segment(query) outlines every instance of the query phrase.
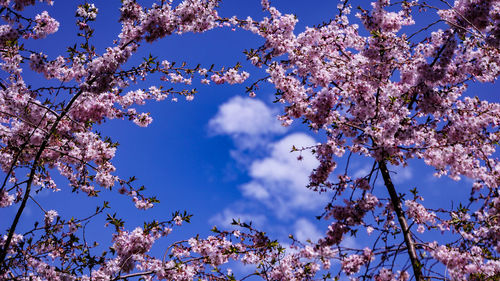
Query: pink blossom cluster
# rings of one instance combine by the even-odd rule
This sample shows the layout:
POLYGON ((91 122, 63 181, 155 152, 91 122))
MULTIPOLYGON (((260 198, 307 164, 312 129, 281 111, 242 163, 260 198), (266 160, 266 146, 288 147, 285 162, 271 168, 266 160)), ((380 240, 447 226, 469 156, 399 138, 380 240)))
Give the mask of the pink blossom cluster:
POLYGON ((424 230, 424 229, 423 225, 427 223, 433 224, 436 223, 436 214, 433 212, 428 211, 423 205, 412 200, 407 200, 406 199, 405 204, 407 208, 406 212, 407 212, 409 218, 413 219, 419 226, 418 230, 421 234, 424 230))
POLYGON ((213 0, 194 0, 182 1, 177 7, 173 8, 170 2, 163 1, 162 4, 155 4, 149 9, 144 9, 137 3, 131 0, 127 0, 122 3, 121 13, 122 31, 119 36, 122 44, 143 39, 148 42, 152 42, 158 39, 173 33, 202 32, 209 30, 220 25, 216 21, 218 17, 215 7, 217 6, 217 1, 213 0))
POLYGON ((44 38, 49 35, 54 33, 58 31, 59 26, 59 22, 53 18, 49 16, 48 12, 46 11, 45 11, 35 17, 36 26, 33 29, 33 33, 32 37, 36 39, 40 39, 44 38))
POLYGON ((400 271, 398 275, 394 274, 391 270, 386 268, 382 268, 377 275, 376 275, 374 280, 379 281, 406 281, 410 280, 410 275, 405 271, 401 272, 400 271))
POLYGON ((53 223, 55 219, 58 215, 57 211, 53 210, 50 210, 45 213, 44 220, 46 225, 49 225, 53 223))
POLYGON ((13 204, 14 202, 15 197, 7 192, 6 190, 2 190, 1 192, 0 199, 0 207, 3 208, 7 207, 13 204))
POLYGON ((500 261, 496 260, 491 260, 485 261, 483 255, 483 249, 480 247, 472 246, 469 251, 463 252, 456 248, 443 245, 439 245, 435 242, 428 244, 431 255, 445 266, 448 274, 453 280, 469 280, 470 277, 476 276, 480 276, 486 280, 495 276, 498 276, 498 272, 500 271, 500 261))
MULTIPOLYGON (((0 2, 0 6, 7 7, 11 5, 15 9, 21 11, 27 6, 35 5, 35 0, 13 0, 15 1, 9 0, 3 0, 1 1, 0 2)), ((50 5, 53 5, 53 0, 39 0, 39 2, 45 2, 50 5)))
POLYGON ((8 24, 6 24, 0 26, 0 46, 4 46, 7 42, 12 41, 13 41, 18 38, 18 31, 8 24))
POLYGON ((225 83, 232 84, 238 84, 243 82, 249 77, 249 73, 243 71, 243 72, 239 73, 236 69, 232 68, 225 72, 222 76, 217 74, 213 74, 210 78, 214 83, 219 84, 225 83))
POLYGON ((361 266, 369 262, 373 259, 373 254, 371 250, 367 248, 365 248, 362 255, 351 255, 346 258, 342 261, 342 269, 347 275, 351 275, 357 273, 361 268, 361 266))
MULTIPOLYGON (((301 280, 310 278, 321 269, 319 259, 323 259, 324 268, 329 268, 330 264, 329 260, 335 257, 337 253, 327 247, 319 248, 306 247, 298 253, 283 254, 283 249, 272 245, 270 240, 261 233, 248 228, 249 233, 243 233, 239 231, 225 232, 220 232, 215 236, 210 236, 204 239, 198 237, 172 244, 162 261, 147 255, 155 240, 170 233, 170 228, 165 231, 160 228, 154 228, 147 231, 141 228, 137 228, 131 232, 119 230, 113 239, 114 243, 112 247, 116 257, 107 261, 101 268, 92 271, 91 276, 83 276, 81 280, 104 280, 129 276, 140 276, 148 280, 158 279, 163 280, 194 280, 198 278, 207 279, 215 278, 224 280, 234 278, 232 271, 222 272, 219 268, 232 260, 256 266, 256 275, 274 280, 301 280)), ((365 254, 370 254, 368 249, 365 254)))
MULTIPOLYGON (((462 85, 439 91, 446 91, 446 100, 432 88, 456 83, 463 80, 473 69, 464 70, 462 62, 470 61, 474 58, 497 59, 494 49, 479 49, 467 47, 471 38, 466 38, 463 45, 457 45, 450 32, 443 32, 433 37, 435 42, 417 44, 415 55, 409 55, 409 44, 396 35, 397 30, 392 28, 378 30, 374 36, 364 39, 356 33, 357 25, 350 25, 343 18, 316 29, 309 29, 296 36, 288 31, 289 39, 280 38, 279 43, 269 37, 276 36, 276 31, 263 32, 256 30, 267 40, 265 46, 272 56, 280 56, 283 42, 292 42, 286 48, 289 59, 286 66, 274 63, 269 65, 270 80, 282 93, 283 100, 287 102, 286 115, 293 118, 305 116, 313 128, 323 129, 330 135, 346 134, 352 135, 353 143, 350 149, 375 156, 379 159, 382 152, 397 157, 422 157, 427 159, 435 143, 443 143, 442 134, 435 134, 431 131, 423 131, 425 127, 409 117, 414 113, 405 105, 413 105, 412 98, 404 100, 403 94, 409 97, 412 91, 419 106, 426 113, 435 114, 436 122, 448 122, 448 116, 462 116, 466 112, 460 109, 462 101, 458 100, 464 89, 462 85), (401 68, 403 81, 393 83, 389 78, 393 68, 401 68), (429 69, 425 57, 436 55, 442 46, 437 62, 429 69), (383 74, 387 79, 377 84, 369 80, 375 74, 383 74), (361 148, 371 140, 365 136, 370 136, 378 146, 374 149, 361 148), (421 74, 427 77, 405 78, 406 73, 421 74), (379 49, 389 45, 382 57, 379 49), (352 117, 338 113, 342 110, 349 112, 352 117), (302 76, 308 83, 300 83, 302 76), (449 64, 453 56, 455 65, 449 64), (463 72, 457 73, 459 64, 463 72), (366 94, 377 91, 378 95, 366 94), (321 87, 317 92, 314 87, 321 87), (481 55, 477 52, 488 52, 481 55), (350 50, 360 50, 356 53, 350 50), (376 117, 377 123, 372 121, 376 117)), ((369 30, 376 30, 380 20, 384 22, 387 17, 393 17, 393 12, 386 12, 383 8, 389 5, 388 1, 374 2, 375 11, 360 16, 370 22, 366 23, 369 30)), ((451 170, 469 176, 471 170, 484 169, 479 166, 479 162, 464 159, 449 165, 444 166, 451 170), (471 163, 467 168, 458 168, 459 163, 471 163)), ((332 169, 331 151, 320 149, 317 154, 322 163, 317 172, 329 174, 332 169)), ((499 70, 497 61, 489 61, 487 69, 481 69, 480 78, 487 75, 498 76, 499 70)), ((493 139, 481 142, 481 146, 468 144, 467 148, 476 151, 485 150, 488 156, 494 148, 490 143, 493 139)), ((481 122, 478 128, 493 127, 497 123, 486 113, 482 119, 467 119, 481 122)), ((288 26, 283 32, 292 28, 287 17, 271 11, 273 23, 280 20, 282 25, 288 26)), ((263 30, 272 30, 268 18, 259 23, 263 30)), ((461 145, 447 135, 446 140, 454 150, 461 145)), ((409 9, 405 8, 400 12, 410 19, 409 9)), ((470 153, 454 152, 468 158, 470 153)), ((435 166, 439 164, 429 159, 428 164, 435 166)), ((474 69, 481 65, 469 63, 474 69)), ((409 25, 415 23, 411 20, 403 24, 409 25)), ((319 176, 319 180, 324 180, 326 176, 319 176)), ((485 177, 488 172, 483 172, 481 176, 485 177)), ((454 122, 449 125, 460 124, 454 122)))
POLYGON ((92 20, 96 18, 98 13, 98 9, 94 4, 90 3, 84 5, 78 6, 76 13, 78 17, 86 18, 92 20))

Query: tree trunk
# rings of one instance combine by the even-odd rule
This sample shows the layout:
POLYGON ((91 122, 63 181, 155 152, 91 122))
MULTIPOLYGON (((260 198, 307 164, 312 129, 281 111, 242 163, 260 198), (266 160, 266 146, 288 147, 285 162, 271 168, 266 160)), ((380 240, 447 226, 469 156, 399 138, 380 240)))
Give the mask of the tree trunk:
POLYGON ((409 230, 408 224, 403 211, 401 201, 392 182, 388 169, 384 160, 378 162, 381 173, 386 187, 389 193, 394 210, 396 214, 404 236, 404 240, 407 247, 408 253, 413 269, 414 276, 417 281, 423 281, 421 269, 421 264, 417 256, 413 239, 409 230))

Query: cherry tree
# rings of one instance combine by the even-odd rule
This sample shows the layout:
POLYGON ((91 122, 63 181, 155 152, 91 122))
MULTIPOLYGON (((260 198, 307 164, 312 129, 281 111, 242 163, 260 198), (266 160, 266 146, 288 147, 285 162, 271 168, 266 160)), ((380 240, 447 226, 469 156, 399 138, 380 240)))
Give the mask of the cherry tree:
POLYGON ((0 239, 0 278, 7 280, 123 280, 133 278, 179 280, 241 280, 252 277, 268 280, 329 280, 347 276, 355 280, 498 280, 500 273, 500 200, 498 191, 500 167, 495 154, 499 139, 500 105, 471 96, 466 90, 471 83, 495 81, 500 71, 500 1, 461 0, 452 4, 442 0, 432 4, 418 1, 375 1, 368 7, 358 7, 354 17, 349 1, 340 1, 336 18, 299 33, 295 32, 296 16, 281 13, 266 0, 261 2, 267 16, 261 21, 218 16, 216 0, 157 1, 151 6, 142 6, 138 1, 123 0, 120 7, 121 30, 112 46, 99 55, 92 42, 98 7, 86 2, 77 7, 76 18, 80 41, 69 47, 67 53, 54 58, 28 46, 58 31, 59 22, 44 11, 30 15, 25 8, 34 5, 53 5, 52 1, 3 0, 0 4, 3 23, 0 27, 1 66, 4 74, 0 84, 1 152, 0 163, 4 176, 0 192, 0 207, 17 210, 0 239), (126 229, 121 218, 108 214, 107 222, 116 229, 109 250, 98 255, 82 232, 85 223, 109 209, 106 201, 88 217, 67 219, 53 210, 42 209, 45 219, 26 232, 18 231, 21 216, 35 191, 70 188, 75 192, 97 197, 102 189, 113 189, 130 197, 138 209, 149 209, 159 200, 147 196, 142 187, 135 187, 134 178, 123 179, 116 176, 112 160, 118 145, 95 131, 95 126, 108 119, 126 119, 140 126, 147 126, 153 119, 148 113, 139 113, 135 107, 147 101, 181 97, 191 100, 196 91, 164 85, 189 84, 195 78, 206 84, 242 83, 250 76, 238 65, 226 68, 180 65, 151 56, 135 66, 129 63, 140 46, 173 34, 196 33, 224 27, 239 28, 253 32, 265 40, 264 46, 246 51, 249 61, 266 71, 266 76, 247 87, 252 97, 261 83, 271 82, 276 89, 277 101, 284 104, 283 126, 301 118, 315 133, 326 135, 326 141, 313 147, 293 148, 296 152, 311 150, 321 163, 311 174, 308 188, 333 195, 321 218, 331 222, 322 239, 305 243, 292 239, 292 246, 287 249, 246 223, 234 221, 241 229, 228 231, 213 229, 214 235, 204 238, 198 236, 172 243, 161 258, 148 254, 155 241, 168 235, 191 216, 185 213, 176 212, 171 218, 154 220, 132 230, 126 229), (394 185, 389 169, 394 166, 406 166, 415 157, 436 169, 436 176, 446 175, 457 180, 462 176, 472 179, 470 199, 455 209, 430 209, 425 206, 419 188, 411 189, 394 185), (347 168, 335 177, 337 162, 350 159, 353 154, 372 160, 372 169, 363 177, 353 177, 347 168), (364 229, 373 239, 371 248, 355 249, 343 246, 342 241, 364 229), (241 276, 227 268, 229 260, 252 265, 254 270, 241 276), (135 90, 129 90, 136 82, 159 76, 158 86, 135 90), (26 75, 31 70, 47 80, 44 86, 27 84, 26 75), (436 15, 437 21, 419 23, 422 14, 436 15), (68 184, 55 182, 55 172, 67 179, 68 184), (443 238, 430 240, 424 233, 443 238))
POLYGON ((418 1, 404 1, 393 3, 387 0, 372 2, 370 10, 358 7, 355 15, 367 32, 364 37, 350 15, 352 8, 348 0, 338 4, 339 13, 334 19, 298 34, 294 30, 297 19, 292 15, 283 15, 266 1, 262 4, 270 14, 269 19, 249 25, 243 21, 237 24, 265 38, 266 42, 260 49, 248 51, 248 57, 255 65, 266 68, 267 80, 276 87, 278 100, 286 105, 281 119, 284 126, 301 117, 313 131, 326 133, 327 141, 311 149, 322 164, 311 173, 309 188, 321 191, 334 190, 332 202, 326 207, 324 217, 333 220, 326 235, 315 247, 339 245, 345 237, 363 227, 377 237, 371 248, 343 252, 341 259, 343 272, 354 277, 380 280, 409 279, 410 275, 416 280, 448 278, 434 269, 435 264, 444 265, 453 280, 497 280, 500 275, 499 246, 499 200, 500 166, 494 153, 498 145, 499 105, 464 94, 471 82, 494 82, 499 75, 500 1, 456 1, 453 5, 445 1, 436 1, 435 5, 418 1), (462 175, 474 180, 469 201, 455 209, 427 209, 417 189, 410 190, 394 186, 387 164, 405 167, 412 158, 421 159, 436 169, 436 176, 447 175, 457 181, 462 175), (373 169, 363 177, 353 178, 346 171, 335 179, 331 178, 340 156, 363 155, 373 160, 373 169), (418 234, 426 231, 454 233, 454 238, 445 244, 425 240, 418 234), (380 174, 387 194, 385 198, 377 198, 375 182, 380 174), (402 254, 408 260, 412 270, 394 267, 394 260, 399 260, 402 254), (435 22, 417 23, 416 17, 432 17, 432 13, 440 17, 435 22))

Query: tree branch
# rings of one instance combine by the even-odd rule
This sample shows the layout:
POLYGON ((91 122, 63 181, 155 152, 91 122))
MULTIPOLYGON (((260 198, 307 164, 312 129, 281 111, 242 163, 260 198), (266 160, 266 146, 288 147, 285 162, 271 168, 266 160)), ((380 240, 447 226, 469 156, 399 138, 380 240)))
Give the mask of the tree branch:
MULTIPOLYGON (((25 193, 20 206, 17 212, 13 222, 10 227, 8 235, 4 245, 0 252, 0 275, 7 271, 8 267, 4 263, 11 241, 20 218, 23 212, 27 202, 30 196, 31 188, 35 175, 37 169, 43 153, 47 146, 51 137, 55 133, 60 122, 63 118, 69 111, 74 103, 83 92, 81 89, 77 94, 75 94, 65 107, 64 109, 54 122, 49 132, 45 137, 33 161, 30 171, 28 180, 26 184, 26 188, 25 193)), ((89 86, 96 80, 96 76, 89 81, 89 86)))

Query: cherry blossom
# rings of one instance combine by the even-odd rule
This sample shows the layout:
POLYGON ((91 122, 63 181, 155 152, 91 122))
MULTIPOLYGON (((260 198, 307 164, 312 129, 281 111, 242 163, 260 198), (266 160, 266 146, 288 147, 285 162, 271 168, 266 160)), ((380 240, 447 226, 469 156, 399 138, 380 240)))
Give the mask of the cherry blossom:
POLYGON ((283 14, 267 0, 260 1, 266 16, 261 20, 220 16, 217 0, 154 1, 147 7, 135 0, 123 0, 119 8, 121 29, 112 44, 98 53, 93 45, 94 22, 99 16, 98 6, 88 2, 77 7, 76 15, 79 44, 69 46, 67 53, 52 57, 26 43, 43 39, 58 31, 61 24, 42 8, 54 1, 4 0, 0 2, 0 64, 3 74, 0 84, 0 166, 5 176, 0 189, 0 210, 15 209, 15 215, 9 219, 0 239, 0 280, 120 280, 140 277, 146 280, 242 280, 252 276, 267 280, 323 280, 347 276, 356 280, 487 280, 499 277, 500 226, 500 166, 496 150, 499 142, 500 104, 480 99, 466 90, 473 83, 496 82, 500 73, 500 2, 468 0, 424 2, 379 0, 359 6, 353 16, 350 1, 339 1, 337 15, 331 20, 299 32, 296 28, 299 19, 292 14, 283 14), (294 150, 312 150, 320 165, 310 173, 309 188, 319 192, 329 191, 332 197, 320 218, 329 222, 319 241, 300 242, 292 238, 288 248, 246 223, 235 221, 238 230, 211 229, 214 234, 205 238, 197 236, 170 243, 160 258, 149 253, 156 241, 164 238, 190 220, 190 214, 175 212, 170 219, 150 221, 131 229, 119 215, 108 213, 106 221, 109 228, 114 229, 109 250, 98 254, 99 246, 85 241, 85 226, 92 218, 105 213, 110 207, 106 201, 87 217, 79 219, 46 209, 31 196, 35 191, 64 189, 94 197, 109 189, 130 197, 137 209, 150 209, 158 200, 135 185, 135 177, 125 179, 117 176, 113 162, 118 144, 97 132, 95 125, 111 119, 124 119, 144 128, 154 121, 151 113, 138 111, 139 106, 151 101, 193 99, 197 91, 190 87, 196 79, 205 84, 242 84, 250 77, 240 64, 219 69, 178 63, 151 56, 135 66, 131 59, 142 45, 175 34, 204 32, 217 28, 241 28, 262 37, 264 45, 246 52, 249 61, 262 70, 265 77, 247 87, 250 96, 255 96, 260 83, 271 83, 276 90, 276 101, 283 105, 282 124, 286 127, 299 118, 325 140, 317 145, 294 150), (412 159, 419 159, 435 169, 435 175, 458 180, 464 177, 472 180, 469 202, 447 209, 426 208, 418 187, 410 190, 395 183, 390 172, 396 166, 406 167, 412 159), (361 175, 350 174, 349 167, 337 174, 340 160, 353 156, 368 158, 373 167, 361 175), (29 200, 35 201, 43 220, 21 234, 18 225, 29 200), (28 69, 49 82, 46 86, 30 85, 25 76, 28 69), (372 244, 369 248, 345 245, 357 235, 365 235, 372 244), (246 275, 228 267, 234 262, 250 265, 255 270, 246 275), (139 82, 158 76, 154 86, 143 87, 139 82), (439 18, 437 22, 419 22, 427 14, 439 18), (430 240, 428 234, 437 234, 440 239, 430 240))

